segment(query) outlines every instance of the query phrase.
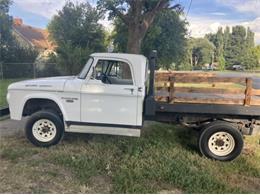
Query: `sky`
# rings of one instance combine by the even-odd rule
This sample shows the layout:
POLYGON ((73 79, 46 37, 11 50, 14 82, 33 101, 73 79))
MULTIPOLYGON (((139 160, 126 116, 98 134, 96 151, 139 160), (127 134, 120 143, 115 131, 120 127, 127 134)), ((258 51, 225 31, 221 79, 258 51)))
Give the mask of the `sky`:
MULTIPOLYGON (((260 0, 175 0, 174 3, 180 3, 184 8, 184 16, 189 23, 188 29, 189 33, 192 37, 203 37, 207 33, 215 33, 220 26, 224 27, 227 25, 231 26, 238 25, 242 25, 251 29, 255 34, 255 42, 260 45, 260 0)), ((13 3, 10 9, 10 15, 21 18, 23 19, 24 23, 36 27, 45 28, 53 16, 62 8, 66 1, 67 0, 13 0, 13 3)), ((100 21, 105 27, 111 29, 111 23, 105 19, 100 21)), ((77 2, 84 2, 88 1, 91 5, 96 5, 96 0, 71 0, 77 2)))

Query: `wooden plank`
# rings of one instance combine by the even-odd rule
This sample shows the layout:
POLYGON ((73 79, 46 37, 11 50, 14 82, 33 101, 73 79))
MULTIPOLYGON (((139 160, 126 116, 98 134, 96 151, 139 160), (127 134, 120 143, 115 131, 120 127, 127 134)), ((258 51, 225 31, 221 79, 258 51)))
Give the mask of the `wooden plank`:
POLYGON ((163 96, 155 96, 155 101, 164 102, 168 102, 168 95, 167 97, 163 96))
POLYGON ((239 105, 243 105, 244 101, 244 99, 240 99, 224 98, 202 98, 186 97, 175 97, 174 102, 183 103, 192 103, 209 104, 226 104, 239 105))
POLYGON ((190 76, 192 75, 201 77, 205 77, 216 76, 216 73, 208 72, 203 72, 195 71, 197 72, 187 71, 170 71, 166 72, 156 71, 155 74, 155 76, 174 76, 178 75, 185 76, 190 76))
POLYGON ((158 86, 157 88, 156 86, 156 91, 165 90, 167 90, 167 92, 169 87, 167 86, 158 86))
POLYGON ((161 81, 155 82, 155 87, 158 87, 167 86, 168 88, 169 84, 168 79, 167 81, 161 81))
POLYGON ((158 81, 167 81, 168 79, 168 77, 211 77, 216 76, 215 74, 211 74, 197 73, 159 73, 158 75, 158 72, 155 76, 155 80, 158 81))
POLYGON ((166 98, 168 97, 160 96, 156 96, 156 99, 159 101, 165 98, 166 98))
POLYGON ((167 88, 168 90, 168 82, 164 82, 164 88, 167 88))
POLYGON ((168 90, 169 86, 169 82, 167 81, 168 82, 164 81, 166 82, 155 83, 155 87, 157 91, 160 90, 168 90))
POLYGON ((257 99, 251 99, 250 105, 253 106, 260 106, 260 99, 259 98, 257 99))
POLYGON ((251 94, 254 95, 260 96, 260 89, 252 89, 252 90, 251 94))
MULTIPOLYGON (((209 82, 207 83, 222 82, 239 83, 245 84, 246 82, 246 78, 236 77, 199 77, 191 75, 192 76, 174 76, 175 78, 175 82, 178 83, 196 83, 209 82)), ((169 77, 167 76, 163 77, 158 77, 156 78, 156 82, 163 82, 168 81, 169 77)))
POLYGON ((174 87, 174 83, 175 77, 169 77, 170 86, 169 89, 169 101, 167 102, 174 102, 174 89, 175 91, 174 87))
POLYGON ((161 76, 156 76, 155 79, 155 81, 160 82, 168 82, 169 81, 169 77, 172 77, 172 75, 159 75, 161 76))
POLYGON ((200 93, 217 94, 245 94, 245 89, 235 89, 229 88, 225 89, 219 88, 207 88, 191 87, 175 87, 175 92, 178 93, 200 93))
POLYGON ((252 93, 252 78, 247 78, 246 81, 246 85, 245 98, 244 105, 246 106, 250 106, 251 99, 252 93))
POLYGON ((166 77, 206 77, 204 78, 211 77, 215 77, 215 75, 210 75, 194 74, 158 74, 160 75, 155 75, 155 79, 162 79, 166 77))
POLYGON ((246 82, 246 78, 236 77, 177 77, 179 76, 175 77, 175 82, 178 83, 202 83, 204 82, 209 83, 222 82, 239 83, 245 84, 246 82))

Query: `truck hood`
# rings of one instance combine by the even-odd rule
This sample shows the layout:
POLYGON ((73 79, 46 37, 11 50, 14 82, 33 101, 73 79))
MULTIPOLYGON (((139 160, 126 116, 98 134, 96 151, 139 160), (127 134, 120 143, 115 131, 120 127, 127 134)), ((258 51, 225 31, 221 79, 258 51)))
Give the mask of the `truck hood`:
POLYGON ((8 90, 36 90, 59 91, 63 91, 65 83, 69 80, 72 80, 76 78, 76 76, 64 76, 60 77, 53 77, 43 78, 28 80, 12 83, 12 84, 8 86, 8 90))

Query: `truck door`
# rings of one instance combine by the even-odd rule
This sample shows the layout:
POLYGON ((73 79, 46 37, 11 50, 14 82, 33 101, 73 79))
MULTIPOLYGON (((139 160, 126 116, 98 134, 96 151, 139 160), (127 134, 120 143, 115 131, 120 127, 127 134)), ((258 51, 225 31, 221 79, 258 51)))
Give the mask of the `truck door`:
POLYGON ((81 121, 87 123, 105 126, 122 126, 126 127, 129 126, 133 127, 137 125, 137 106, 138 102, 137 100, 138 88, 135 84, 133 73, 133 69, 130 63, 123 61, 117 60, 99 59, 97 62, 94 70, 92 76, 89 81, 83 84, 81 91, 81 121))

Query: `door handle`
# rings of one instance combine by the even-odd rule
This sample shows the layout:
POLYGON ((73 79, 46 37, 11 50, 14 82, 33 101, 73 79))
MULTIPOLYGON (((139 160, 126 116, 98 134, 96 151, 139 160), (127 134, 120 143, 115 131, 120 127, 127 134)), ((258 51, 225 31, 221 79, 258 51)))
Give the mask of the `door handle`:
POLYGON ((138 92, 142 92, 143 90, 143 88, 142 87, 138 87, 138 92))
POLYGON ((133 94, 134 90, 134 88, 124 88, 124 90, 128 90, 132 92, 130 93, 133 94))

